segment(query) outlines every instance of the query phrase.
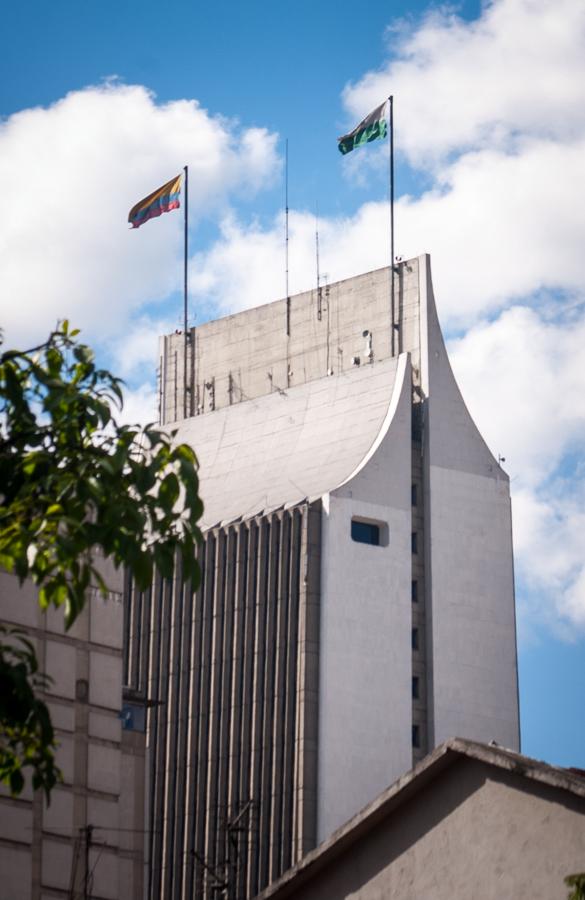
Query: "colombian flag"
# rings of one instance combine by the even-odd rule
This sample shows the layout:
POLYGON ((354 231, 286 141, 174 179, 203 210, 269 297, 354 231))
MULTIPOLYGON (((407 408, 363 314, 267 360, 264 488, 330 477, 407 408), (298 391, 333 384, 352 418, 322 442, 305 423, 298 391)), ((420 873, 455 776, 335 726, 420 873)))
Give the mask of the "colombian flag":
POLYGON ((163 213, 180 207, 180 200, 181 174, 173 179, 137 203, 129 212, 128 221, 133 228, 137 228, 152 218, 158 217, 163 213))

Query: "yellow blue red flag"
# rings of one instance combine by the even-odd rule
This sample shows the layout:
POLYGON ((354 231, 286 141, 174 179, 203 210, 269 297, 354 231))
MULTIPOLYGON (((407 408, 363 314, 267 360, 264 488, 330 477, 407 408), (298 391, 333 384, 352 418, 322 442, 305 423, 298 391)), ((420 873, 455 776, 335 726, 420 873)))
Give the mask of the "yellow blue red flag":
POLYGON ((163 213, 180 207, 180 201, 181 175, 179 175, 137 203, 129 212, 128 221, 133 228, 137 228, 152 218, 158 217, 163 213))

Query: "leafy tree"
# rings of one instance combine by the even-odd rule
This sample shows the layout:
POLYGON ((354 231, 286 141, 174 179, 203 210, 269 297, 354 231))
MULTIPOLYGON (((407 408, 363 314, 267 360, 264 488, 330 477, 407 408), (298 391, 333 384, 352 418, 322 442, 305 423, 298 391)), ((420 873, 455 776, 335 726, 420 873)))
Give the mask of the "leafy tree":
POLYGON ((567 887, 572 889, 568 896, 568 900, 585 900, 585 872, 567 876, 564 880, 567 887))
POLYGON ((21 631, 0 626, 0 739, 0 780, 8 784, 13 794, 19 794, 24 786, 23 768, 30 765, 33 771, 32 782, 34 789, 43 787, 48 795, 58 778, 58 773, 54 763, 54 734, 47 706, 35 693, 48 687, 48 678, 38 672, 38 664, 33 646, 21 631))
MULTIPOLYGON (((41 608, 63 606, 66 628, 70 627, 83 608, 89 587, 106 594, 108 589, 100 572, 100 559, 106 557, 128 569, 140 590, 149 587, 155 566, 164 577, 171 577, 178 556, 182 578, 197 586, 200 577, 194 549, 201 536, 197 523, 203 508, 198 493, 197 459, 190 446, 173 443, 174 432, 169 435, 152 425, 143 428, 118 424, 113 413, 122 407, 121 380, 96 366, 92 350, 78 340, 78 332, 64 322, 39 346, 26 351, 6 350, 0 356, 0 567, 36 584, 41 608)), ((46 687, 44 676, 40 676, 33 646, 19 633, 2 631, 0 637, 0 779, 18 794, 24 785, 23 767, 31 766, 34 788, 42 787, 48 795, 58 776, 54 761, 54 738, 48 710, 36 693, 46 687)))

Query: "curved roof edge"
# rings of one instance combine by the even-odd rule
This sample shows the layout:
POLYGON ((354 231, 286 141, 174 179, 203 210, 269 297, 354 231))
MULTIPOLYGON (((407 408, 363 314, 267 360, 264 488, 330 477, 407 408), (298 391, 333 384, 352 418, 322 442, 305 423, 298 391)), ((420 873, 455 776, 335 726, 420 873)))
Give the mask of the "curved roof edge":
POLYGON ((439 319, 431 274, 431 259, 429 253, 419 256, 419 276, 421 331, 421 387, 437 411, 433 429, 435 436, 433 458, 433 464, 449 468, 456 466, 462 470, 493 477, 509 483, 509 477, 490 448, 478 427, 466 403, 453 371, 439 319), (459 419, 456 437, 452 428, 453 423, 447 411, 454 403, 459 406, 463 414, 459 419))
POLYGON ((201 525, 204 530, 320 498, 344 484, 365 467, 388 433, 404 387, 409 354, 397 358, 384 360, 343 373, 304 384, 187 420, 179 425, 176 439, 192 445, 199 458, 200 491, 205 507, 201 525))
POLYGON ((400 399, 404 388, 410 360, 410 353, 401 353, 398 358, 398 363, 392 395, 383 423, 375 439, 370 448, 358 465, 343 482, 335 487, 338 488, 343 486, 353 480, 366 466, 375 455, 389 431, 397 411, 400 399))

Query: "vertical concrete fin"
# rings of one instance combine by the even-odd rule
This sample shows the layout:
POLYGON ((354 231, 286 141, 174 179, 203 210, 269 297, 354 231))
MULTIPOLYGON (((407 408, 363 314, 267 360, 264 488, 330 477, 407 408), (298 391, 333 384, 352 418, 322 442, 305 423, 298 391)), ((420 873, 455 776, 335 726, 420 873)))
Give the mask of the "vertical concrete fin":
POLYGON ((449 404, 454 415, 433 422, 433 434, 435 438, 434 461, 436 465, 467 465, 480 474, 508 481, 508 476, 500 467, 477 427, 466 405, 452 370, 438 317, 432 282, 430 256, 426 254, 419 258, 421 335, 421 387, 426 399, 436 394, 443 404, 449 404), (452 432, 455 415, 456 432, 452 432), (439 436, 436 430, 441 428, 441 423, 443 427, 439 436))
POLYGON ((431 281, 429 256, 419 259, 421 334, 421 381, 423 408, 423 453, 425 589, 429 703, 429 749, 454 735, 487 742, 493 739, 512 749, 519 749, 519 727, 514 587, 509 481, 480 434, 464 402, 452 372, 438 320, 431 281))

